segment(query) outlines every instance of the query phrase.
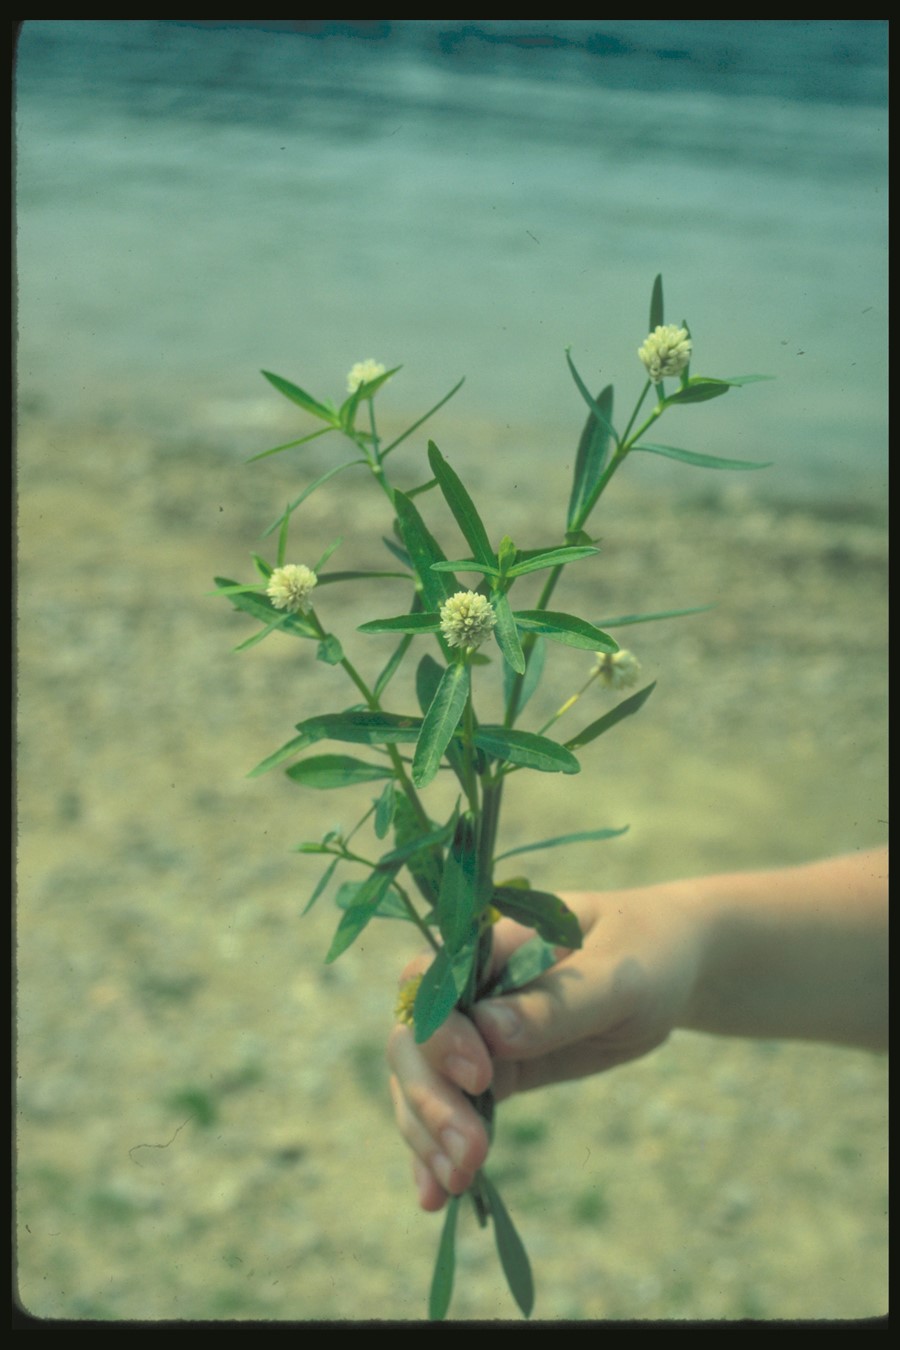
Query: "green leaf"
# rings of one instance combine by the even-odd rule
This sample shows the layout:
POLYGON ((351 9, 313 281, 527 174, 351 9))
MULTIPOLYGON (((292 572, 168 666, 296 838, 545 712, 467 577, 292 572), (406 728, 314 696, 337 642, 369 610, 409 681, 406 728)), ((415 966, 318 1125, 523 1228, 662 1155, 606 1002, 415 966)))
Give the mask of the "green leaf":
POLYGON ((320 740, 329 739, 350 743, 380 745, 395 743, 412 743, 417 739, 421 725, 420 719, 379 711, 357 709, 335 714, 319 714, 296 725, 296 729, 305 739, 305 744, 312 744, 320 740))
POLYGON ((627 826, 619 829, 600 829, 574 833, 546 839, 536 843, 521 846, 507 851, 495 857, 495 863, 517 854, 551 848, 578 842, 605 840, 620 836, 629 830, 627 826))
POLYGON ((317 660, 333 666, 340 664, 344 655, 342 646, 338 638, 332 634, 327 634, 320 642, 317 649, 317 660))
POLYGON ((302 913, 304 915, 309 912, 326 888, 330 881, 338 864, 342 859, 338 858, 334 858, 325 871, 316 886, 302 913))
POLYGON ((534 1306, 534 1288, 531 1268, 525 1248, 496 1188, 489 1180, 485 1173, 480 1172, 480 1181, 483 1189, 486 1193, 492 1217, 497 1250, 511 1293, 524 1316, 529 1318, 534 1306))
POLYGON ((695 607, 634 615, 618 616, 614 618, 598 620, 598 626, 606 628, 687 616, 709 611, 714 605, 704 605, 695 607))
POLYGON ((614 652, 618 650, 618 645, 609 635, 586 621, 571 615, 548 611, 516 611, 514 617, 518 626, 528 632, 536 632, 556 641, 584 650, 614 652))
POLYGON ((499 566, 486 562, 480 562, 475 559, 460 559, 432 564, 432 570, 449 572, 462 571, 476 572, 486 576, 501 577, 501 570, 499 566))
POLYGON ((729 377, 726 382, 733 387, 742 387, 750 383, 775 380, 775 376, 763 374, 751 374, 737 377, 729 377))
POLYGON ((283 630, 299 637, 313 638, 319 636, 316 630, 300 615, 276 609, 268 597, 257 592, 245 591, 241 584, 229 579, 216 577, 214 581, 217 588, 225 594, 235 608, 251 615, 267 625, 281 626, 283 630))
POLYGON ((503 914, 528 927, 534 928, 545 941, 571 949, 581 948, 582 934, 577 918, 559 897, 545 892, 508 886, 494 887, 491 903, 503 914))
MULTIPOLYGON (((443 860, 441 849, 434 846, 427 851, 409 855, 406 865, 420 893, 431 908, 436 905, 442 876, 443 860)), ((399 794, 396 799, 394 819, 394 839, 398 850, 414 840, 418 840, 422 833, 421 821, 405 794, 399 794)))
POLYGON ((351 435, 354 431, 356 412, 361 401, 370 399, 384 383, 403 367, 398 366, 381 374, 368 382, 364 382, 345 400, 339 411, 340 425, 347 435, 351 435))
POLYGON ((653 284, 650 306, 649 319, 649 329, 651 333, 659 326, 664 325, 664 317, 663 284, 661 274, 657 274, 653 284))
POLYGON ((263 370, 262 374, 276 390, 311 414, 330 423, 332 427, 338 427, 340 423, 339 418, 334 409, 328 407, 316 400, 304 390, 290 382, 270 372, 263 370))
POLYGON ((581 519, 599 482, 607 461, 612 430, 613 400, 613 385, 607 385, 592 403, 604 414, 601 420, 591 408, 579 442, 567 517, 570 529, 581 519))
MULTIPOLYGON (((417 572, 424 607, 431 612, 438 612, 443 602, 461 589, 452 575, 431 570, 433 563, 447 561, 443 552, 428 530, 417 509, 409 498, 399 491, 395 491, 394 502, 400 535, 417 572)), ((450 651, 442 636, 439 641, 446 657, 450 651)))
POLYGON ((552 944, 545 942, 542 938, 535 936, 514 951, 508 960, 495 983, 491 985, 486 995, 488 997, 499 996, 519 989, 531 982, 557 963, 556 947, 552 944))
POLYGON ((636 713, 647 700, 655 687, 655 681, 615 706, 612 710, 590 724, 579 734, 564 743, 568 749, 577 750, 588 744, 622 720, 636 713))
POLYGON ((338 788, 393 777, 392 767, 369 764, 347 756, 335 755, 313 756, 290 767, 286 772, 288 777, 304 786, 320 789, 338 788))
MULTIPOLYGON (((393 884, 386 892, 376 908, 373 918, 412 921, 408 909, 393 884)), ((335 903, 339 909, 349 910, 355 903, 364 882, 345 882, 339 889, 335 897, 335 903)))
POLYGON ((384 839, 389 831, 393 821, 396 801, 396 791, 394 782, 390 781, 385 784, 384 789, 377 800, 373 826, 377 839, 384 839))
POLYGON ((692 452, 674 447, 657 444, 645 443, 632 446, 632 450, 649 452, 673 459, 697 467, 731 470, 749 470, 770 467, 773 462, 750 461, 730 459, 692 452))
POLYGON ((375 870, 360 887, 353 902, 341 918, 325 960, 326 964, 332 962, 351 945, 375 915, 391 883, 398 868, 386 871, 375 870))
POLYGON ((433 441, 428 444, 428 456, 430 465, 439 487, 477 561, 496 567, 499 561, 491 548, 485 527, 470 496, 456 473, 446 461, 433 441))
POLYGON ((471 936, 472 925, 478 910, 478 900, 476 892, 476 832, 471 812, 465 812, 457 821, 453 841, 446 857, 436 914, 439 930, 449 955, 460 949, 471 936))
MULTIPOLYGON (((434 700, 444 674, 445 668, 427 654, 420 661, 416 671, 416 696, 424 716, 434 700)), ((463 748, 459 742, 451 739, 446 750, 447 759, 460 781, 464 780, 463 748)))
MULTIPOLYGON (((611 421, 611 416, 608 416, 604 406, 599 400, 592 397, 580 376, 571 358, 570 349, 566 349, 566 359, 571 373, 578 389, 600 427, 604 427, 617 446, 619 445, 619 438, 611 421)), ((610 412, 611 414, 612 394, 610 389, 610 412)))
MULTIPOLYGON (((290 516, 312 493, 329 480, 353 465, 365 465, 366 461, 360 457, 344 462, 330 469, 321 475, 311 484, 292 502, 288 505, 282 515, 270 524, 261 537, 266 538, 276 530, 283 528, 290 516)), ((253 457, 257 459, 290 447, 286 445, 253 457)), ((324 432, 313 433, 319 436, 324 432)))
POLYGON ((477 746, 496 758, 543 772, 560 772, 571 774, 581 771, 577 759, 564 747, 557 742, 535 733, 496 726, 482 725, 475 730, 474 741, 477 746))
POLYGON ((546 568, 564 565, 599 553, 600 549, 592 546, 564 546, 531 556, 509 568, 506 575, 510 577, 515 577, 546 568))
MULTIPOLYGON (((516 708, 518 714, 522 711, 538 686, 544 668, 547 646, 544 638, 536 636, 527 660, 527 664, 516 708)), ((507 661, 503 665, 504 689, 504 703, 508 706, 512 697, 516 674, 507 661)))
POLYGON ((515 619, 506 593, 492 593, 491 600, 496 617, 494 636, 509 667, 519 675, 525 674, 526 662, 515 619))
POLYGON ((444 753, 460 721, 469 692, 470 678, 468 667, 459 661, 446 669, 434 698, 425 716, 414 754, 412 769, 413 782, 418 789, 427 786, 437 774, 444 753))
POLYGON ((455 1238, 460 1196, 450 1195, 448 1202, 429 1295, 429 1319, 433 1321, 442 1321, 448 1310, 452 1295, 455 1270, 455 1238))
POLYGON ((728 381, 706 377, 696 376, 689 379, 686 384, 681 387, 662 401, 662 407, 707 401, 726 394, 731 386, 728 381))
POLYGON ((321 738, 317 736, 310 736, 304 733, 294 738, 272 754, 267 757, 251 770, 247 776, 251 778, 262 775, 297 754, 309 745, 321 738))
POLYGON ((436 633, 440 631, 440 617, 438 613, 409 613, 400 616, 370 621, 358 626, 358 631, 369 634, 390 633, 407 633, 415 635, 419 634, 436 633))
POLYGON ((290 442, 282 444, 251 456, 246 462, 251 463, 296 447, 338 429, 333 425, 329 425, 290 442))
MULTIPOLYGON (((464 376, 442 399, 398 437, 381 451, 382 460, 394 449, 418 429, 426 421, 455 395, 465 382, 464 376)), ((420 491, 425 489, 416 489, 420 491)))
POLYGON ((399 668, 407 651, 413 640, 413 635, 407 634, 402 639, 388 660, 377 678, 373 689, 373 693, 376 700, 380 700, 387 686, 399 668))
POLYGON ((447 1019, 465 990, 473 967, 478 944, 478 926, 473 924, 467 941, 451 954, 445 946, 439 949, 423 977, 416 996, 413 1012, 415 1037, 416 1042, 421 1044, 437 1031, 447 1019))

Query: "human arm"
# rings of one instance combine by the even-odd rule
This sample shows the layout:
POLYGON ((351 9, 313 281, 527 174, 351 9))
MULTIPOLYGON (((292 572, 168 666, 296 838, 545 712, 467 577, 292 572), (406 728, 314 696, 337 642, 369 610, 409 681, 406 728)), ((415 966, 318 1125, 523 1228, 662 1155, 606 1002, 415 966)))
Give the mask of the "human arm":
MULTIPOLYGON (((582 926, 584 944, 521 992, 477 1004, 470 1020, 455 1013, 426 1045, 417 1046, 408 1027, 395 1027, 388 1050, 397 1123, 414 1153, 420 1203, 427 1209, 441 1208, 447 1194, 465 1190, 488 1152, 486 1129, 466 1097, 492 1086, 498 1099, 523 1090, 598 1072, 650 1052, 676 1028, 733 1036, 816 1040, 880 1050, 887 1034, 886 850, 873 851, 793 868, 722 875, 621 891, 563 893, 582 926)), ((495 943, 497 968, 529 934, 506 921, 497 925, 495 943)))

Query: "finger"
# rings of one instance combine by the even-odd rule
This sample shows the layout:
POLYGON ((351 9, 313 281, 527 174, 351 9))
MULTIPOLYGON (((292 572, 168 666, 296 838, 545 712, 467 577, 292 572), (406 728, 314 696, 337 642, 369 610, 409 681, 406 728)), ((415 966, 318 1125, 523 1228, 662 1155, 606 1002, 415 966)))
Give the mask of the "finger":
MULTIPOLYGON (((476 1097, 491 1085, 493 1068, 489 1052, 470 1018, 454 1011, 439 1029, 425 1042, 415 1047, 417 1054, 424 1059, 434 1073, 443 1075, 464 1091, 476 1097)), ((404 1076, 402 1066, 413 1063, 408 1044, 413 1040, 412 1028, 402 1027, 404 1035, 399 1035, 400 1028, 395 1029, 388 1040, 387 1053, 388 1062, 402 1080, 404 1076), (401 1062, 397 1060, 398 1051, 404 1056, 401 1062)))
POLYGON ((603 970, 576 951, 521 992, 480 1002, 473 1011, 473 1019, 492 1054, 499 1057, 523 1059, 553 1053, 588 1038, 611 1033, 626 1020, 634 1007, 643 973, 638 966, 619 963, 613 972, 603 970))
POLYGON ((387 1054, 394 1070, 392 1086, 397 1122, 406 1141, 447 1191, 457 1194, 466 1188, 487 1155, 488 1141, 485 1125, 465 1095, 440 1072, 436 1072, 415 1041, 409 1027, 399 1026, 392 1031, 387 1054))

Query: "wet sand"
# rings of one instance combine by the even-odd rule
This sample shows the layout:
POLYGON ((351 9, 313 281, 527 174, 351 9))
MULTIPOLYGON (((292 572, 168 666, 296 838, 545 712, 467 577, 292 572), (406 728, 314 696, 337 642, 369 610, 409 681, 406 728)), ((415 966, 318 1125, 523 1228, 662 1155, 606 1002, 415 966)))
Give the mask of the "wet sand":
MULTIPOLYGON (((288 738, 300 717, 353 702, 343 674, 314 661, 312 647, 277 636, 239 656, 231 650, 254 626, 208 592, 214 573, 252 580, 248 555, 263 528, 325 459, 247 467, 211 442, 168 444, 109 428, 70 428, 34 418, 23 430, 19 469, 18 1296, 36 1316, 111 1319, 407 1320, 422 1317, 440 1221, 416 1211, 403 1150, 391 1124, 382 1057, 399 967, 416 946, 404 928, 375 923, 335 966, 322 965, 337 915, 328 897, 300 921, 321 867, 291 847, 361 813, 372 794, 304 793, 279 773, 249 781, 245 772, 288 738)), ((883 521, 844 502, 808 504, 761 498, 754 485, 690 473, 664 493, 644 466, 604 502, 601 557, 571 569, 559 605, 589 618, 710 603, 716 608, 691 618, 619 631, 659 687, 640 714, 585 751, 579 778, 516 775, 506 803, 502 847, 580 828, 630 825, 621 840, 529 856, 532 884, 557 889, 638 883, 718 869, 764 866, 868 847, 886 838, 885 643, 886 544, 883 521)), ((883 1058, 831 1048, 683 1036, 639 1064, 503 1105, 493 1170, 533 1256, 537 1319, 858 1318, 886 1311, 886 1090, 883 1058)), ((498 528, 527 548, 546 542, 546 498, 558 475, 536 490, 516 481, 514 449, 502 429, 480 427, 482 454, 454 423, 438 439, 498 528)), ((374 485, 343 476, 300 509, 296 561, 312 561, 338 532, 347 536, 334 566, 382 566, 386 516, 374 485)), ((404 607, 400 582, 322 589, 319 606, 367 673, 378 671, 391 647, 353 632, 357 622, 404 607)), ((506 1319, 515 1313, 484 1235, 465 1223, 453 1316, 506 1319)), ((590 656, 558 647, 524 725, 537 726, 584 680, 590 656)), ((595 689, 567 717, 573 732, 613 704, 595 689)))

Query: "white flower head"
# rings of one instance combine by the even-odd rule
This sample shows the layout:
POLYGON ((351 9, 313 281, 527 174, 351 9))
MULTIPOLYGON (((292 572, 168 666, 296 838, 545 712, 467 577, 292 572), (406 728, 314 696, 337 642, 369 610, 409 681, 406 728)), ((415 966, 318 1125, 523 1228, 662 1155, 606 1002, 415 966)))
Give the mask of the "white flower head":
POLYGON ((656 327, 638 350, 638 355, 646 368, 651 380, 657 384, 666 378, 679 375, 685 368, 691 359, 692 345, 687 329, 669 325, 656 327))
POLYGON ((641 667, 639 661, 630 650, 621 649, 613 653, 597 653, 597 664, 592 671, 607 688, 616 689, 626 688, 635 685, 640 677, 641 667))
POLYGON ((350 394, 355 393, 360 386, 377 378, 385 373, 387 367, 371 358, 354 364, 347 376, 347 389, 350 394))
POLYGON ((443 603, 440 610, 440 625, 442 634, 450 647, 476 648, 490 635, 496 623, 496 615, 491 604, 483 595, 470 591, 460 591, 443 603))
POLYGON ((294 613, 305 612, 309 607, 309 597, 318 580, 315 573, 306 565, 290 564, 272 570, 266 592, 274 607, 294 613))

